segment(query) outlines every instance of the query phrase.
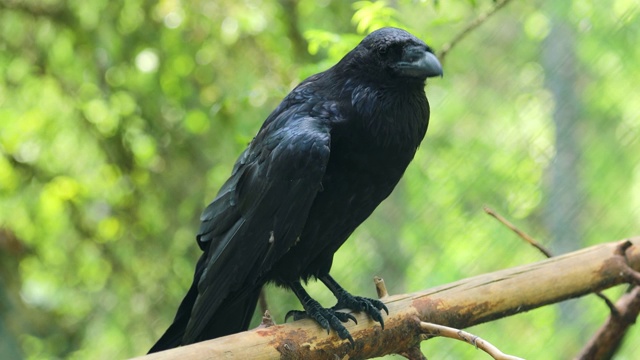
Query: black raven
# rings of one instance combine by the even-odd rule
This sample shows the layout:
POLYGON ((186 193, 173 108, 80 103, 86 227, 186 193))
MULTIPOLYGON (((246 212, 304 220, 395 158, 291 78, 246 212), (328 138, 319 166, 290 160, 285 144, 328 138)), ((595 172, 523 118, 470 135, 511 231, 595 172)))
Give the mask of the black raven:
MULTIPOLYGON (((230 176, 213 201, 203 212, 197 241, 203 253, 196 266, 193 284, 180 305, 173 323, 149 352, 154 352, 247 330, 263 284, 272 282, 292 290, 301 302, 306 314, 328 331, 333 328, 342 339, 354 340, 341 322, 355 319, 352 315, 335 310, 347 308, 356 312, 363 311, 384 326, 380 310, 388 311, 381 301, 350 295, 329 274, 334 254, 350 235, 394 189, 414 155, 426 132, 430 112, 424 89, 426 78, 443 75, 441 65, 431 50, 425 43, 406 31, 394 28, 383 28, 370 34, 332 68, 308 78, 291 91, 270 115, 236 163, 230 176), (309 296, 300 283, 315 277, 325 284, 338 299, 333 308, 324 308, 309 296)), ((295 319, 304 312, 293 312, 295 319)))

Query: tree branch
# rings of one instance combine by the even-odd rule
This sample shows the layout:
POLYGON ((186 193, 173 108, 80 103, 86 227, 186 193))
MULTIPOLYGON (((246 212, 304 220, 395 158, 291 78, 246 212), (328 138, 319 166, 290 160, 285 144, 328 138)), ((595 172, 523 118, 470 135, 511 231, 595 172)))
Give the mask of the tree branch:
POLYGON ((353 349, 348 341, 339 339, 334 333, 328 334, 311 320, 303 320, 249 331, 140 357, 139 360, 233 358, 269 359, 290 358, 319 359, 334 358, 369 358, 393 353, 406 354, 424 339, 421 322, 426 321, 456 328, 463 328, 497 319, 608 288, 625 282, 634 283, 640 279, 640 236, 627 240, 599 245, 539 262, 478 276, 430 289, 410 294, 388 296, 383 299, 390 311, 390 315, 386 318, 384 330, 364 314, 355 314, 359 324, 345 324, 357 343, 353 349))
POLYGON ((551 251, 546 248, 526 233, 518 228, 510 222, 505 218, 487 206, 484 206, 483 209, 487 214, 493 217, 515 233, 521 238, 528 243, 536 248, 548 258, 554 257, 551 251))
POLYGON ((582 351, 575 359, 611 359, 621 344, 623 339, 626 334, 629 327, 635 323, 640 311, 640 286, 635 286, 627 293, 622 296, 618 301, 615 306, 617 310, 616 313, 612 313, 607 321, 592 338, 582 351))
POLYGON ((498 360, 524 360, 521 358, 505 354, 493 345, 477 336, 461 330, 431 323, 425 322, 421 322, 421 329, 427 334, 431 336, 440 336, 462 341, 472 345, 479 349, 484 351, 495 359, 498 360))
POLYGON ((441 50, 437 55, 440 61, 443 62, 446 56, 451 50, 451 49, 461 41, 475 29, 484 23, 485 21, 510 2, 512 0, 498 0, 490 10, 480 15, 476 18, 467 24, 467 26, 455 36, 452 40, 445 44, 443 46, 441 50))
MULTIPOLYGON (((548 249, 543 246, 529 235, 523 231, 519 229, 505 218, 496 212, 492 209, 486 206, 483 207, 485 212, 496 219, 508 228, 514 232, 521 238, 528 243, 533 246, 541 252, 548 258, 555 256, 548 249)), ((614 304, 603 294, 599 292, 595 292, 594 294, 602 299, 609 308, 612 313, 616 314, 617 310, 614 304)))

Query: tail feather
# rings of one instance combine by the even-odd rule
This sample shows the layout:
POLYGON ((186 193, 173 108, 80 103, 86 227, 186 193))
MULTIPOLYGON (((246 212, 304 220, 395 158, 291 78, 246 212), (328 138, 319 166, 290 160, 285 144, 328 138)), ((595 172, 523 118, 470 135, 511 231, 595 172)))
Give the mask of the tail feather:
POLYGON ((192 309, 198 294, 197 289, 197 280, 199 277, 197 273, 194 281, 180 305, 173 322, 165 332, 149 351, 149 353, 157 352, 177 347, 182 345, 182 341, 185 330, 191 315, 191 311, 192 309))
POLYGON ((244 331, 248 329, 258 301, 261 288, 259 286, 258 289, 253 291, 248 292, 242 291, 242 296, 233 296, 237 294, 231 294, 228 298, 224 300, 207 325, 199 335, 192 339, 183 338, 183 345, 220 337, 244 331))
POLYGON ((173 322, 161 337, 149 351, 151 353, 167 350, 176 347, 223 336, 247 330, 256 307, 260 292, 261 287, 251 291, 242 290, 235 294, 228 294, 218 308, 205 328, 193 338, 189 339, 184 337, 186 329, 190 319, 193 306, 198 295, 197 284, 199 277, 197 272, 193 283, 179 307, 173 322))

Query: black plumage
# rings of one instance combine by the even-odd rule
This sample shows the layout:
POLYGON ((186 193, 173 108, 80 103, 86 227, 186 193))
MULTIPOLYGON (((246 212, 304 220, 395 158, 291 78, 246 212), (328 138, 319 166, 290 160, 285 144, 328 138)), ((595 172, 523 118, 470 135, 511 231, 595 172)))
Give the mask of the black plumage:
POLYGON ((420 40, 404 30, 385 27, 370 34, 331 69, 308 78, 290 92, 266 120, 257 134, 235 164, 231 175, 202 215, 197 241, 204 253, 197 264, 193 283, 177 312, 174 322, 149 352, 153 352, 246 330, 253 314, 262 284, 273 282, 291 289, 300 299, 307 314, 327 330, 334 329, 341 338, 354 341, 342 323, 354 317, 334 310, 345 308, 366 312, 383 326, 380 310, 387 308, 380 301, 349 295, 329 274, 334 254, 349 236, 393 190, 413 157, 427 130, 429 107, 424 90, 426 77, 442 76, 442 69, 431 49, 420 40), (332 308, 324 309, 306 293, 300 282, 314 277, 321 280, 336 296, 338 303, 332 308))

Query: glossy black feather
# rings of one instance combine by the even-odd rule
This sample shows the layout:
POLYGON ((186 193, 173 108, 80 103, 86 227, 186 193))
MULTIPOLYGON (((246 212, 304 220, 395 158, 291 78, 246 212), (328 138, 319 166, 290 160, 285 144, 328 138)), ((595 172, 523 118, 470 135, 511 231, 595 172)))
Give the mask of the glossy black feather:
POLYGON ((197 266, 193 285, 180 307, 173 324, 151 351, 156 351, 228 334, 246 329, 263 283, 271 281, 286 287, 300 280, 328 275, 335 252, 356 228, 391 192, 403 174, 425 134, 429 117, 429 107, 424 91, 425 77, 441 75, 441 70, 430 49, 420 40, 403 30, 388 28, 373 32, 331 69, 308 78, 293 90, 266 120, 256 136, 237 161, 230 177, 202 215, 197 241, 204 253, 197 266), (418 61, 415 54, 425 57, 418 61))

